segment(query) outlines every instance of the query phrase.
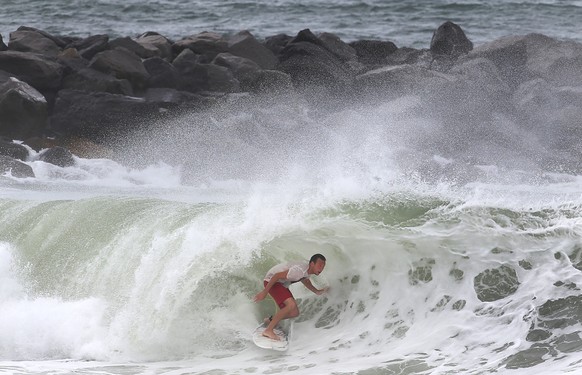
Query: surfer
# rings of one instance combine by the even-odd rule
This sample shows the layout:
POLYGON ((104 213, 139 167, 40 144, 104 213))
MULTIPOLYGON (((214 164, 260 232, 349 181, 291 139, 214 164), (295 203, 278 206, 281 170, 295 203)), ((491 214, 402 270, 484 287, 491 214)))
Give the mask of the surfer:
POLYGON ((275 315, 265 320, 269 322, 267 328, 263 331, 263 336, 276 340, 280 340, 273 330, 278 323, 283 319, 294 318, 299 315, 299 310, 296 302, 289 288, 290 284, 301 281, 307 289, 318 295, 326 292, 329 288, 318 289, 314 287, 309 278, 310 275, 319 275, 324 269, 326 262, 326 258, 321 254, 315 254, 310 258, 309 262, 304 261, 280 264, 273 267, 268 271, 264 279, 264 289, 253 298, 255 302, 262 301, 269 293, 279 307, 279 309, 275 315))

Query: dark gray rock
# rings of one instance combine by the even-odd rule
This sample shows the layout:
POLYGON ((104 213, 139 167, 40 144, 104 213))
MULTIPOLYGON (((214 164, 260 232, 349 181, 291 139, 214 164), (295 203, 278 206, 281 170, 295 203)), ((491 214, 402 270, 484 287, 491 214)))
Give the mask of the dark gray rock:
POLYGON ((356 50, 351 46, 340 39, 337 35, 330 33, 323 32, 318 35, 318 39, 322 41, 323 45, 326 49, 334 54, 341 60, 345 62, 350 61, 358 61, 358 56, 356 50))
POLYGON ((341 95, 351 88, 355 74, 353 69, 326 48, 324 43, 308 30, 302 30, 280 53, 280 63, 278 69, 290 75, 295 86, 301 88, 314 87, 319 87, 323 88, 331 95, 341 95))
POLYGON ((293 92, 294 88, 290 75, 277 70, 263 70, 258 72, 258 75, 254 82, 252 89, 254 92, 268 94, 280 94, 293 92))
POLYGON ((0 174, 10 173, 10 175, 14 177, 21 178, 35 177, 34 173, 32 169, 29 165, 23 163, 10 157, 0 155, 0 174))
POLYGON ((94 35, 89 37, 82 39, 77 40, 67 45, 67 48, 75 48, 84 59, 90 60, 98 53, 106 50, 108 46, 109 36, 107 35, 94 35))
POLYGON ((153 52, 154 54, 151 56, 157 56, 167 60, 171 60, 173 55, 172 48, 172 42, 165 37, 157 33, 153 32, 149 32, 143 34, 136 38, 136 42, 143 46, 144 48, 153 52))
POLYGON ((178 88, 181 79, 179 72, 174 65, 159 57, 153 57, 143 61, 144 66, 149 75, 147 86, 151 88, 178 88))
POLYGON ((195 93, 202 91, 238 92, 240 85, 229 69, 224 67, 213 64, 203 64, 198 62, 205 60, 187 48, 181 52, 176 58, 173 63, 180 74, 181 80, 178 89, 195 93))
POLYGON ((47 119, 47 102, 44 96, 28 84, 11 77, 8 81, 0 86, 0 133, 5 136, 15 139, 23 139, 38 134, 45 128, 47 119))
POLYGON ((126 95, 130 96, 134 94, 131 84, 127 79, 118 79, 108 74, 89 68, 85 68, 77 71, 74 71, 64 77, 62 85, 62 89, 68 89, 89 91, 104 92, 126 95))
POLYGON ((19 31, 29 31, 38 33, 54 42, 58 47, 62 49, 66 47, 66 45, 70 43, 71 41, 66 38, 55 36, 43 30, 38 29, 36 28, 25 26, 21 26, 16 30, 19 31))
POLYGON ((361 40, 348 43, 356 52, 359 61, 365 65, 380 66, 387 64, 387 58, 398 49, 394 43, 389 41, 369 40, 361 40))
POLYGON ((246 90, 250 89, 258 77, 259 73, 262 69, 258 64, 246 58, 233 55, 229 53, 221 53, 216 56, 212 63, 221 66, 228 68, 232 73, 234 77, 241 83, 241 89, 246 90))
POLYGON ((415 64, 423 59, 424 55, 428 53, 426 49, 417 49, 405 47, 401 47, 386 57, 385 61, 387 65, 394 65, 415 64))
POLYGON ((278 61, 274 54, 266 47, 259 43, 251 33, 247 31, 241 31, 228 39, 228 49, 231 54, 249 59, 259 65, 263 69, 274 69, 278 61))
POLYGON ((5 51, 0 53, 0 69, 13 75, 19 79, 29 84, 40 91, 57 89, 61 84, 63 68, 59 63, 44 56, 31 53, 27 53, 15 51, 5 51))
POLYGON ((17 143, 7 141, 0 139, 0 155, 9 157, 23 161, 27 159, 29 155, 28 149, 22 145, 17 143))
POLYGON ((126 79, 131 82, 134 87, 139 89, 144 88, 149 77, 149 75, 143 64, 142 60, 134 53, 123 48, 115 48, 117 49, 104 51, 97 54, 95 56, 90 62, 89 67, 114 76, 120 79, 126 79))
POLYGON ((58 134, 77 136, 86 138, 91 141, 98 143, 111 139, 115 139, 123 136, 132 131, 144 126, 145 121, 156 117, 159 113, 159 109, 155 104, 147 103, 145 99, 114 94, 73 90, 60 90, 58 95, 53 112, 50 118, 51 129, 58 134))
POLYGON ((204 32, 190 36, 178 41, 173 44, 173 49, 176 53, 180 53, 185 49, 189 49, 195 53, 204 57, 203 63, 212 61, 219 53, 228 52, 228 43, 222 35, 211 32, 204 32))
POLYGON ((5 51, 8 49, 8 48, 4 42, 3 39, 2 35, 0 33, 0 52, 5 51))
POLYGON ((36 31, 24 30, 19 30, 11 33, 8 45, 8 49, 13 51, 30 52, 55 57, 58 55, 61 49, 53 40, 36 31))
POLYGON ((75 165, 75 161, 73 156, 71 152, 65 148, 58 146, 56 146, 41 152, 38 157, 38 160, 55 165, 61 167, 67 167, 75 165))
POLYGON ((273 36, 266 38, 264 43, 265 47, 271 51, 277 57, 281 52, 293 38, 293 37, 286 34, 278 34, 273 36))
POLYGON ((143 59, 153 57, 159 54, 159 52, 157 49, 153 50, 145 47, 141 44, 129 37, 123 37, 121 38, 117 38, 109 41, 109 49, 123 48, 133 53, 143 59))
POLYGON ((447 21, 438 27, 433 34, 430 45, 430 51, 436 56, 444 55, 455 57, 470 52, 473 48, 473 43, 468 39, 460 26, 450 21, 447 21))

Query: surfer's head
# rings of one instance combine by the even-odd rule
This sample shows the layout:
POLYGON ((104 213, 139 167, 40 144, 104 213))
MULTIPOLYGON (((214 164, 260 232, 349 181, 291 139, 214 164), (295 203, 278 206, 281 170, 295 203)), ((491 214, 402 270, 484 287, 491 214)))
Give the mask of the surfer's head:
POLYGON ((323 270, 325 266, 326 262, 326 257, 321 254, 314 254, 310 259, 309 263, 308 274, 312 274, 319 275, 323 270))

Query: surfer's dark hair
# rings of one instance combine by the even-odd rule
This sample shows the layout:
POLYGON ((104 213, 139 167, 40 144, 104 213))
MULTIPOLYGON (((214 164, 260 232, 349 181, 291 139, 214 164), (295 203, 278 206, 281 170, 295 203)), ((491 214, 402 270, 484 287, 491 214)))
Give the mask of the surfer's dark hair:
POLYGON ((326 259, 324 255, 317 253, 319 254, 315 254, 311 257, 309 262, 312 263, 316 263, 317 260, 320 259, 325 262, 326 262, 326 259))

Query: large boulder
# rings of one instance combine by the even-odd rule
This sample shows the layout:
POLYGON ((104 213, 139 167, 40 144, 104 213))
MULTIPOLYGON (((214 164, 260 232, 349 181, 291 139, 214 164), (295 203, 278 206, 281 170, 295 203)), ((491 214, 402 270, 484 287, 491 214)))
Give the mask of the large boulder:
POLYGON ((206 60, 193 52, 188 48, 180 53, 173 62, 173 64, 180 74, 181 80, 178 89, 195 93, 203 91, 235 92, 239 90, 239 81, 235 79, 232 73, 228 68, 214 64, 204 64, 199 62, 206 60))
POLYGON ((186 37, 181 40, 177 41, 173 44, 173 48, 177 54, 188 48, 195 53, 204 57, 203 62, 211 62, 219 53, 228 52, 228 43, 222 35, 211 32, 203 32, 198 34, 186 37))
POLYGON ((170 61, 173 55, 172 48, 172 43, 165 37, 157 33, 153 32, 148 32, 143 34, 136 38, 136 42, 143 46, 144 48, 153 52, 153 56, 158 56, 162 58, 170 61))
POLYGON ((228 49, 231 54, 248 59, 259 65, 263 69, 274 69, 278 61, 275 55, 266 47, 257 41, 253 35, 248 31, 241 31, 228 39, 228 49))
POLYGON ((294 89, 291 77, 286 73, 276 70, 260 70, 252 86, 253 92, 264 94, 277 94, 292 93, 294 89))
POLYGON ((41 55, 16 51, 5 51, 0 53, 0 69, 12 74, 19 79, 29 84, 40 91, 47 90, 53 90, 60 87, 62 78, 63 68, 59 63, 47 57, 41 55))
POLYGON ((430 45, 430 51, 436 56, 441 56, 443 55, 455 57, 470 52, 473 48, 473 44, 466 36, 460 26, 450 21, 447 21, 438 27, 433 34, 430 45))
POLYGON ((398 49, 394 43, 389 41, 369 40, 360 40, 349 43, 349 44, 355 51, 359 61, 365 65, 378 66, 386 65, 388 57, 398 49))
POLYGON ((0 133, 5 136, 15 139, 24 139, 33 135, 40 134, 45 127, 47 119, 47 102, 44 96, 35 89, 26 83, 12 77, 5 83, 0 86, 0 133))
POLYGON ((355 74, 353 69, 336 55, 325 47, 325 43, 318 38, 307 29, 302 31, 280 52, 280 63, 278 69, 290 75, 296 87, 304 88, 313 87, 320 87, 325 89, 328 94, 340 94, 351 88, 355 74))
POLYGON ((56 146, 43 151, 38 155, 38 160, 55 165, 62 167, 67 167, 75 165, 75 161, 73 156, 71 152, 65 148, 60 146, 56 146))
POLYGON ((173 65, 167 61, 159 57, 153 57, 143 61, 144 66, 149 75, 147 86, 150 88, 176 88, 179 86, 181 78, 178 69, 173 65))
POLYGON ((119 79, 126 79, 131 82, 134 87, 140 89, 145 87, 149 75, 143 64, 142 60, 134 53, 124 48, 117 48, 112 50, 108 50, 98 53, 90 62, 89 67, 114 76, 119 79))
POLYGON ((67 45, 67 48, 74 48, 79 51, 79 54, 84 58, 88 60, 92 59, 97 53, 101 52, 106 50, 108 46, 109 36, 107 35, 102 34, 98 35, 94 35, 83 39, 79 39, 67 45))
POLYGON ((0 155, 10 157, 14 159, 22 160, 23 161, 27 159, 29 155, 28 149, 24 146, 20 144, 4 140, 0 138, 0 155))
POLYGON ((111 75, 89 68, 85 68, 74 71, 67 75, 63 78, 62 87, 64 89, 68 89, 89 91, 106 92, 116 94, 128 95, 130 96, 134 94, 131 84, 127 79, 118 79, 111 75))
POLYGON ((17 30, 17 31, 10 33, 10 37, 8 45, 9 50, 25 52, 31 52, 49 56, 56 57, 62 49, 51 39, 39 32, 30 30, 17 30))
POLYGON ((273 36, 267 37, 264 42, 265 47, 271 51, 277 57, 281 52, 293 38, 293 37, 286 34, 278 34, 273 36))
POLYGON ((157 49, 153 50, 145 47, 141 44, 129 37, 121 37, 109 41, 109 49, 123 48, 134 53, 136 55, 143 59, 149 58, 155 56, 159 53, 157 49))
POLYGON ((7 156, 0 155, 0 174, 4 174, 9 173, 13 177, 22 178, 35 177, 34 173, 31 167, 23 162, 19 161, 7 156))
POLYGON ((247 90, 250 89, 259 76, 259 73, 262 69, 258 64, 249 59, 243 57, 235 56, 229 53, 221 53, 216 56, 212 63, 221 66, 228 68, 232 73, 234 77, 239 81, 243 90, 247 90))
POLYGON ((73 90, 60 90, 50 120, 51 130, 63 136, 78 136, 99 143, 109 139, 120 137, 139 128, 145 120, 153 118, 159 114, 159 108, 152 103, 148 103, 145 99, 114 94, 73 90))

